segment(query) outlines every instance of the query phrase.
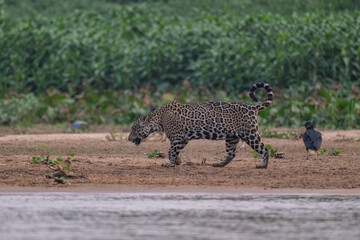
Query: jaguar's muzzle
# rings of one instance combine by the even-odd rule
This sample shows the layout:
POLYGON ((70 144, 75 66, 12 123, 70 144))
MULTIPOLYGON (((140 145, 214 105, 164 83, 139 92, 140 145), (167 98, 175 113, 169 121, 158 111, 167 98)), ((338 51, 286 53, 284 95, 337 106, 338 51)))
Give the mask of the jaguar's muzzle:
POLYGON ((133 139, 128 139, 132 142, 135 143, 136 146, 140 145, 140 144, 142 140, 141 138, 135 138, 133 139))

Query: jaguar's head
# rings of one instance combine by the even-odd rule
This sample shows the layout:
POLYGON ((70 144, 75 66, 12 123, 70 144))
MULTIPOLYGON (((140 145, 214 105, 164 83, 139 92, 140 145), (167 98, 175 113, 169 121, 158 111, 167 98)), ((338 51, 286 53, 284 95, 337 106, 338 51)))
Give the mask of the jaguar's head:
POLYGON ((143 116, 145 117, 142 117, 134 123, 131 129, 131 132, 128 138, 128 140, 134 143, 135 143, 136 146, 140 145, 140 144, 144 138, 145 139, 151 132, 151 127, 149 121, 148 116, 143 116))

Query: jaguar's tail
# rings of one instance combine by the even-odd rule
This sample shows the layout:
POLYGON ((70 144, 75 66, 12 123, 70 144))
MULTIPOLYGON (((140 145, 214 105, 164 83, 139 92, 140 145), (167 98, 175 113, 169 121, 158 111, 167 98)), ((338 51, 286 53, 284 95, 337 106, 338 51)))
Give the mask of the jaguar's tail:
POLYGON ((262 110, 268 107, 271 103, 273 99, 274 95, 272 91, 272 89, 270 85, 266 83, 261 82, 256 84, 255 84, 250 88, 249 93, 250 98, 254 100, 256 102, 258 102, 258 100, 254 94, 255 90, 259 88, 263 88, 267 91, 268 95, 266 100, 263 103, 256 105, 257 110, 262 110))

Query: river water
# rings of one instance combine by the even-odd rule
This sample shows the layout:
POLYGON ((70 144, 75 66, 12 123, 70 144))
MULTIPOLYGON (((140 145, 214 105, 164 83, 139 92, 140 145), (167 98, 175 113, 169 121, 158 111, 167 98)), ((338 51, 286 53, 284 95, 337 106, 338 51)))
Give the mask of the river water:
POLYGON ((33 239, 122 239, 207 239, 317 239, 360 239, 360 196, 300 195, 227 194, 164 193, 9 193, 0 195, 0 240, 33 239))

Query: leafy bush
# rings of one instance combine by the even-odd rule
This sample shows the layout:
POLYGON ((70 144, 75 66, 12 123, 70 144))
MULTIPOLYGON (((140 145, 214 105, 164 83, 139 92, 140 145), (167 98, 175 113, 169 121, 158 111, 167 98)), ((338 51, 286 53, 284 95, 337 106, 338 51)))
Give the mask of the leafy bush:
POLYGON ((175 98, 184 104, 205 100, 218 100, 251 102, 247 95, 248 88, 255 82, 264 81, 269 83, 275 88, 275 98, 272 107, 259 113, 260 124, 270 126, 299 127, 304 120, 313 119, 318 127, 335 128, 360 128, 359 86, 360 72, 360 14, 358 1, 348 0, 341 1, 311 0, 298 1, 276 0, 270 2, 263 0, 185 1, 134 1, 126 0, 72 1, 68 0, 60 1, 48 0, 20 1, 0 0, 0 49, 0 124, 32 123, 39 122, 55 123, 79 119, 98 124, 107 123, 128 124, 147 112, 150 101, 160 106, 175 98), (16 18, 16 11, 23 13, 28 17, 16 18), (146 2, 139 4, 128 4, 132 2, 146 2))
POLYGON ((199 12, 196 18, 191 19, 175 16, 163 16, 153 9, 148 10, 142 5, 127 5, 112 11, 106 16, 93 13, 79 12, 56 18, 38 17, 15 21, 2 17, 0 21, 0 46, 2 50, 0 57, 0 88, 21 91, 43 92, 52 87, 66 92, 71 91, 78 93, 88 87, 100 90, 122 90, 126 89, 137 90, 145 86, 154 91, 164 92, 172 86, 180 87, 185 80, 200 92, 204 90, 212 91, 223 88, 228 94, 239 94, 254 82, 265 81, 275 86, 289 86, 293 84, 312 84, 313 78, 323 84, 330 84, 334 81, 349 85, 356 83, 360 77, 360 40, 357 35, 360 30, 360 13, 315 14, 295 15, 288 17, 270 14, 263 14, 239 16, 224 10, 222 15, 214 15, 204 12, 199 12))
POLYGON ((352 93, 350 89, 347 93, 344 89, 330 90, 324 87, 317 86, 312 87, 298 86, 296 89, 291 87, 279 93, 280 96, 276 97, 271 107, 259 113, 261 124, 274 126, 278 127, 283 126, 301 127, 305 120, 313 120, 317 127, 333 129, 358 128, 360 127, 360 96, 358 92, 358 87, 354 88, 352 93))
MULTIPOLYGON (((6 97, 0 101, 0 116, 1 124, 11 125, 21 123, 31 124, 36 123, 48 123, 71 122, 75 120, 83 120, 91 124, 119 124, 126 125, 131 124, 138 118, 149 113, 149 107, 150 103, 158 107, 165 105, 170 101, 176 99, 183 103, 192 103, 201 101, 212 100, 238 101, 253 104, 248 96, 247 91, 237 96, 230 97, 220 90, 212 94, 207 92, 197 95, 195 90, 183 85, 176 93, 153 93, 148 89, 141 89, 136 93, 129 91, 111 91, 97 92, 91 89, 86 89, 81 94, 72 95, 53 90, 41 95, 26 94, 6 97)), ((260 126, 277 127, 302 127, 303 122, 310 119, 314 121, 317 127, 335 129, 360 128, 360 96, 355 89, 353 93, 346 96, 340 91, 330 90, 323 88, 306 90, 300 87, 295 90, 290 88, 287 90, 275 89, 275 98, 271 107, 259 112, 259 122, 260 126)), ((263 135, 269 137, 291 138, 297 134, 283 133, 274 133, 264 130, 263 135)))
POLYGON ((13 18, 25 18, 35 15, 41 15, 51 17, 55 17, 71 13, 77 10, 84 11, 92 11, 97 13, 106 15, 111 9, 116 9, 122 5, 135 4, 145 5, 146 8, 151 10, 154 9, 162 15, 172 16, 173 15, 195 18, 199 10, 208 12, 217 15, 222 14, 223 9, 225 9, 239 15, 243 15, 251 13, 275 13, 283 15, 292 15, 293 13, 324 12, 355 11, 360 8, 360 3, 356 0, 319 0, 315 1, 311 0, 217 0, 139 0, 79 0, 75 1, 71 0, 33 0, 29 1, 17 0, 1 0, 0 5, 3 9, 4 14, 13 18))
POLYGON ((31 94, 19 95, 14 95, 6 99, 0 99, 0 125, 8 125, 19 122, 30 123, 34 122, 37 118, 38 114, 42 109, 42 105, 39 99, 30 93, 31 94))

